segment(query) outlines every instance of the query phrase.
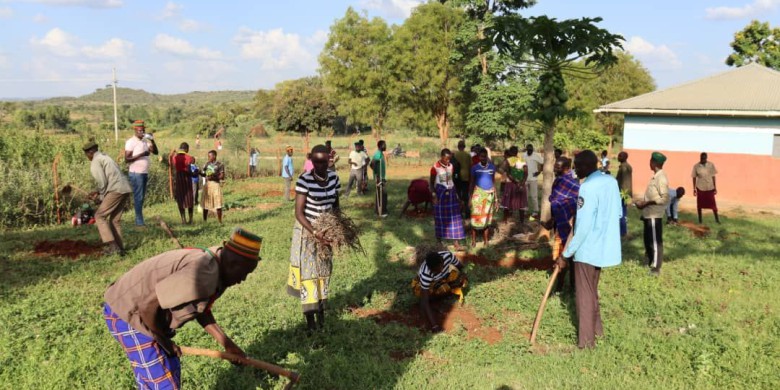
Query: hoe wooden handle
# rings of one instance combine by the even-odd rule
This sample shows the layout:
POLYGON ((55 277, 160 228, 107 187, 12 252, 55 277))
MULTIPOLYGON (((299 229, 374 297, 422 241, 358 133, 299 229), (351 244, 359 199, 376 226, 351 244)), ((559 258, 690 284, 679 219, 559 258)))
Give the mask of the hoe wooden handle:
POLYGON ((291 380, 290 382, 285 388, 289 389, 300 380, 300 375, 294 371, 290 371, 276 365, 258 360, 247 358, 231 353, 213 350, 180 346, 183 355, 204 356, 223 359, 242 364, 242 365, 255 367, 266 371, 276 375, 283 376, 291 380))

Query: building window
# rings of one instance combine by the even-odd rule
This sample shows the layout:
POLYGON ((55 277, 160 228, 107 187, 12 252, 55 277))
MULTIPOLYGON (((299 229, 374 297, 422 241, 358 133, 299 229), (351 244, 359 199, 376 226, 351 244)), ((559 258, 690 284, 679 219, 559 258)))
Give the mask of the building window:
POLYGON ((780 134, 776 134, 774 135, 773 146, 773 154, 772 154, 774 158, 780 158, 780 134))

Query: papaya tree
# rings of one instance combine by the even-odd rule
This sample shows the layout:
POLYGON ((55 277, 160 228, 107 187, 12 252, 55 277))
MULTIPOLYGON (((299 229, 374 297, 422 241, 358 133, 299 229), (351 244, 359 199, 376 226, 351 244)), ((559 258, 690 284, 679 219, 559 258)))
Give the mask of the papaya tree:
POLYGON ((590 18, 570 19, 561 21, 544 16, 530 18, 510 17, 499 19, 495 31, 494 42, 499 51, 512 57, 517 67, 536 70, 540 74, 539 82, 532 99, 532 116, 541 123, 544 130, 544 157, 541 220, 548 220, 551 216, 549 197, 552 191, 554 156, 554 136, 557 121, 567 114, 566 102, 569 98, 563 74, 583 73, 582 67, 574 64, 579 60, 583 61, 589 72, 596 71, 610 67, 619 61, 615 51, 622 47, 623 37, 598 27, 601 18, 590 18))

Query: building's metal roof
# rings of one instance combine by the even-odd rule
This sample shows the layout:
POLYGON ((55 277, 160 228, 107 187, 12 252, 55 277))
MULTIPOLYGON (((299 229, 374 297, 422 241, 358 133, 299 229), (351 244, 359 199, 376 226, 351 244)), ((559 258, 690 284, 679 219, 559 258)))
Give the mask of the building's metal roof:
POLYGON ((731 70, 687 83, 601 106, 593 112, 600 113, 620 113, 624 114, 673 116, 677 115, 692 116, 731 116, 764 117, 780 117, 780 72, 754 63, 731 70))

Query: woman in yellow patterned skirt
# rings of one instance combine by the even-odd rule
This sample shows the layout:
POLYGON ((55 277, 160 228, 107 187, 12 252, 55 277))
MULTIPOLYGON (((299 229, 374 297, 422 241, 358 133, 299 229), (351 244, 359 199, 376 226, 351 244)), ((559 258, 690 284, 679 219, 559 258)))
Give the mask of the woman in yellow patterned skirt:
POLYGON ((321 144, 312 148, 311 159, 315 169, 303 173, 296 182, 295 214, 296 220, 293 230, 289 273, 287 287, 288 294, 300 300, 309 331, 324 327, 324 306, 329 294, 328 288, 332 269, 332 259, 318 259, 316 241, 327 244, 323 231, 315 231, 312 224, 321 213, 339 208, 339 198, 340 182, 335 172, 328 170, 329 157, 327 148, 321 144))

